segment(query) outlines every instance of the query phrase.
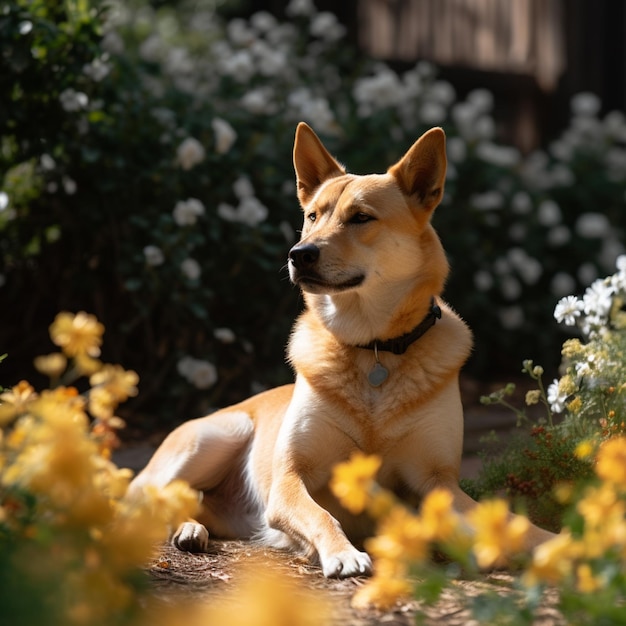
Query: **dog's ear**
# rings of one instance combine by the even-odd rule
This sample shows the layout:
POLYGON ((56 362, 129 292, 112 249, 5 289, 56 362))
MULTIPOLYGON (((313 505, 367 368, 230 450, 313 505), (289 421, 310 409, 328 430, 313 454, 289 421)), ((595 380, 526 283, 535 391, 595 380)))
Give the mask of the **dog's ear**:
POLYGON ((415 197, 419 206, 428 211, 433 210, 440 202, 443 196, 444 186, 447 164, 445 148, 445 132, 440 128, 433 128, 422 135, 396 164, 390 167, 388 171, 395 178, 403 192, 408 196, 415 197))
POLYGON ((301 204, 305 205, 311 200, 317 188, 328 179, 345 174, 345 170, 329 153, 313 130, 305 122, 300 122, 296 130, 293 154, 293 159, 297 183, 297 193, 301 204))

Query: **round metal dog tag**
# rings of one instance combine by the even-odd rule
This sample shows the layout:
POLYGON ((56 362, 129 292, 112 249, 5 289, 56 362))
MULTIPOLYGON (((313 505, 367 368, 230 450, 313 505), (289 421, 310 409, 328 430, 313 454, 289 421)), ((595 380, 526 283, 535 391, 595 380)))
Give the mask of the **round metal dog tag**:
POLYGON ((380 362, 376 362, 374 366, 368 375, 368 381, 373 387, 377 387, 381 385, 385 382, 388 377, 389 373, 388 369, 383 366, 380 362))

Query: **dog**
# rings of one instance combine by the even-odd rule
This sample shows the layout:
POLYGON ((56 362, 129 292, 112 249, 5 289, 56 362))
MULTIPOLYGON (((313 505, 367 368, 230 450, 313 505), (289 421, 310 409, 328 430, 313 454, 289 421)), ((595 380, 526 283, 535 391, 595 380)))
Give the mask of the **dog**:
MULTIPOLYGON (((131 492, 147 484, 162 486, 180 478, 204 494, 201 515, 177 528, 171 540, 181 550, 199 552, 208 550, 209 533, 215 538, 252 538, 272 547, 299 549, 317 559, 326 577, 347 577, 372 574, 372 561, 354 545, 372 530, 363 516, 349 515, 327 488, 333 466, 358 450, 383 459, 377 482, 397 493, 418 497, 439 486, 452 492, 455 510, 464 513, 477 504, 458 485, 463 433, 463 412, 459 388, 459 372, 471 351, 472 337, 469 328, 441 298, 449 267, 442 244, 431 223, 432 214, 442 199, 447 165, 444 130, 435 127, 421 136, 385 174, 352 175, 334 158, 307 124, 297 125, 293 155, 298 197, 305 218, 300 240, 288 253, 289 279, 302 290, 305 307, 296 322, 288 345, 288 359, 296 374, 295 383, 266 391, 231 407, 182 424, 166 438, 143 471, 132 481, 131 492)), ((553 535, 533 525, 528 536, 529 549, 553 535)))

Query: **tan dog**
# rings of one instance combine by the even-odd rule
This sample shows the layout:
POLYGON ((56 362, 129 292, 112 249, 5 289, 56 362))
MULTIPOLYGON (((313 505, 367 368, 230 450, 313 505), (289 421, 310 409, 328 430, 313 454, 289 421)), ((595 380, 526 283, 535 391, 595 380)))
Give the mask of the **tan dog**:
MULTIPOLYGON (((471 349, 471 334, 462 320, 439 298, 449 269, 444 252, 430 219, 443 194, 446 165, 444 132, 436 127, 423 135, 385 175, 348 175, 304 122, 297 127, 294 150, 298 197, 305 215, 301 241, 289 251, 289 278, 303 290, 306 308, 293 329, 287 355, 297 374, 295 384, 274 389, 203 418, 187 422, 169 435, 130 489, 138 489, 145 484, 163 485, 180 478, 204 493, 203 511, 198 520, 181 525, 172 540, 182 550, 205 551, 209 535, 222 538, 255 538, 271 546, 303 549, 319 559, 324 575, 345 577, 372 573, 370 557, 353 546, 346 536, 358 540, 371 530, 362 518, 353 517, 341 508, 328 489, 332 467, 356 450, 378 455, 384 460, 377 481, 399 493, 421 496, 436 486, 451 490, 457 511, 464 512, 476 504, 457 486, 462 449, 463 415, 457 376, 471 349)), ((529 548, 552 535, 533 526, 529 538, 529 548)))

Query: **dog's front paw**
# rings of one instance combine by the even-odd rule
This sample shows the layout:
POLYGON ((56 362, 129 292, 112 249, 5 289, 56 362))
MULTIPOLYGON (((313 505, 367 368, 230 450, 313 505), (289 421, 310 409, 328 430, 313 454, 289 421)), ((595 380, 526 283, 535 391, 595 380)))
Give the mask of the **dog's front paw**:
POLYGON ((368 554, 352 548, 333 555, 328 558, 321 559, 321 563, 323 572, 326 577, 339 578, 344 578, 356 576, 368 576, 372 574, 372 563, 368 554))
POLYGON ((181 524, 176 532, 171 539, 171 543, 177 548, 182 551, 191 552, 208 552, 209 536, 207 529, 203 525, 196 522, 186 522, 181 524))

